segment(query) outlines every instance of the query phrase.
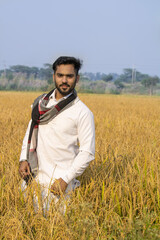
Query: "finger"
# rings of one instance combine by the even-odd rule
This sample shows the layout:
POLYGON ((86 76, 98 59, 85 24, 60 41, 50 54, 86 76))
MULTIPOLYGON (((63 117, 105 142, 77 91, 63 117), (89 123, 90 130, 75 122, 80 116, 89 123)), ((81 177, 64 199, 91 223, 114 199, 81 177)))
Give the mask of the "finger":
POLYGON ((28 164, 27 169, 27 173, 30 174, 31 172, 30 173, 30 168, 28 164))
POLYGON ((21 170, 20 175, 23 179, 26 175, 26 173, 22 171, 21 170))
POLYGON ((55 195, 60 195, 59 190, 55 185, 51 187, 50 191, 55 195))
POLYGON ((60 195, 58 191, 54 190, 51 190, 51 192, 55 195, 60 195))
POLYGON ((29 173, 26 171, 22 169, 23 170, 18 171, 20 172, 20 175, 23 179, 30 174, 31 173, 29 173))

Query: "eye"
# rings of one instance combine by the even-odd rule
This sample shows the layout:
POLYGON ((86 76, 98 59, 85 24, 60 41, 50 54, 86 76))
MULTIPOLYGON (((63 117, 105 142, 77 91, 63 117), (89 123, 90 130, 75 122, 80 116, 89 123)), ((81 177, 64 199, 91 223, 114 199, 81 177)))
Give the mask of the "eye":
POLYGON ((57 77, 63 77, 63 74, 59 73, 57 73, 57 77))
POLYGON ((73 78, 75 76, 72 74, 68 74, 67 77, 69 78, 73 78))

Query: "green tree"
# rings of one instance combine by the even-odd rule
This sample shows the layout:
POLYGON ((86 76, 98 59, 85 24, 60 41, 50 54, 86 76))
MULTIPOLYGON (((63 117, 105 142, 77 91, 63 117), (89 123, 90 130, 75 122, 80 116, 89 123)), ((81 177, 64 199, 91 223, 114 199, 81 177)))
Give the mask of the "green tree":
POLYGON ((150 96, 151 95, 153 95, 153 91, 155 86, 156 86, 159 81, 159 78, 156 76, 152 77, 149 77, 142 80, 141 83, 143 85, 147 88, 148 88, 150 96))
POLYGON ((48 84, 52 84, 53 82, 53 74, 52 65, 47 63, 45 64, 44 65, 45 68, 41 68, 39 71, 38 77, 43 80, 47 80, 48 84))
POLYGON ((27 66, 21 65, 14 65, 16 66, 12 66, 10 67, 11 71, 15 72, 16 73, 25 73, 27 78, 29 78, 30 74, 32 74, 32 70, 30 69, 33 69, 27 66))
POLYGON ((80 74, 80 82, 83 81, 91 81, 88 77, 81 73, 80 74))
POLYGON ((117 79, 117 80, 114 81, 114 84, 117 88, 118 89, 121 91, 125 86, 124 85, 121 81, 117 79))
POLYGON ((106 75, 104 75, 102 80, 106 82, 112 81, 113 80, 113 76, 110 74, 106 75))
POLYGON ((31 67, 30 69, 30 73, 34 75, 34 78, 37 78, 39 72, 39 68, 37 67, 31 67))
POLYGON ((119 79, 122 83, 123 82, 131 83, 132 79, 132 69, 131 68, 127 68, 123 70, 123 74, 120 75, 119 79))

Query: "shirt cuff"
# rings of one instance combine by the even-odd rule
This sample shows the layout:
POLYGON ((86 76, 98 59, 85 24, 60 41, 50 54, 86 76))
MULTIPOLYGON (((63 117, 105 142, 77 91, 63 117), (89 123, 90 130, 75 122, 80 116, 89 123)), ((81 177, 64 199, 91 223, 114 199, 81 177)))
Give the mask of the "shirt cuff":
POLYGON ((27 159, 20 159, 19 162, 27 161, 27 159))
POLYGON ((70 178, 67 176, 62 177, 62 179, 68 184, 72 181, 74 177, 70 176, 70 178))

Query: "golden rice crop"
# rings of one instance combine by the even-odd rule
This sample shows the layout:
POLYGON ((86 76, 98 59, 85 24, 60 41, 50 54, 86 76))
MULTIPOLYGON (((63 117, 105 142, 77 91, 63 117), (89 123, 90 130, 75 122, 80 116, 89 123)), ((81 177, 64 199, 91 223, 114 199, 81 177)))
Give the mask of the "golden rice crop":
POLYGON ((64 239, 68 240, 81 239, 156 239, 160 239, 160 106, 160 97, 134 96, 123 96, 79 94, 80 98, 91 110, 94 114, 96 131, 96 157, 90 166, 80 178, 81 186, 72 195, 66 211, 63 216, 55 205, 51 207, 47 217, 44 217, 41 209, 35 214, 32 202, 33 189, 29 186, 27 202, 19 189, 20 183, 20 178, 18 172, 19 158, 22 142, 30 116, 31 109, 30 106, 33 101, 40 93, 18 92, 0 92, 0 239, 64 239))

